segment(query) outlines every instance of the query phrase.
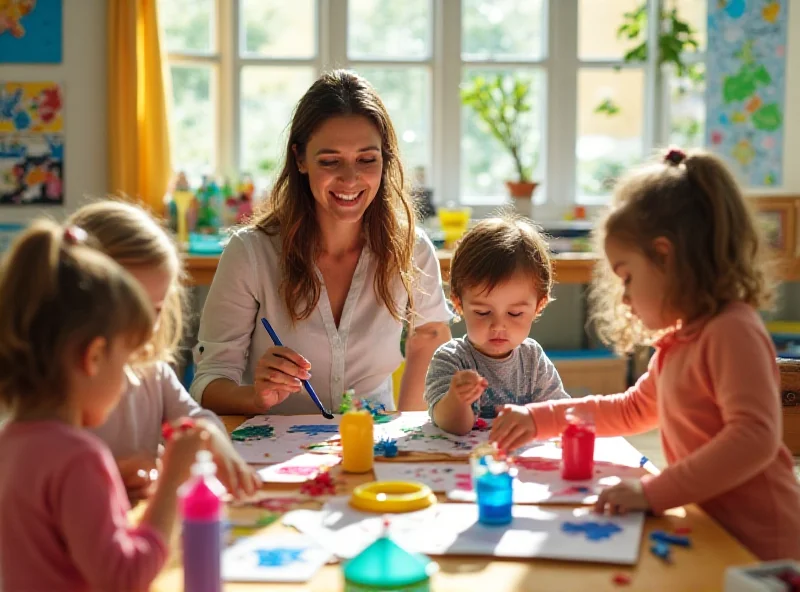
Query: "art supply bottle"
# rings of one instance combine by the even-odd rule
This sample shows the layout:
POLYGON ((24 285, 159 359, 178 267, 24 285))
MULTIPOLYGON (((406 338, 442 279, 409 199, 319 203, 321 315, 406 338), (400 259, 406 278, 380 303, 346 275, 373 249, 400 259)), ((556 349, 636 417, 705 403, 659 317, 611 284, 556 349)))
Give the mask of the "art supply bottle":
POLYGON ((588 413, 578 413, 572 407, 566 411, 566 419, 568 423, 561 436, 562 459, 562 478, 566 480, 587 480, 593 477, 594 469, 595 426, 593 420, 588 413))
POLYGON ((182 523, 182 543, 184 574, 184 592, 222 592, 221 567, 223 508, 222 497, 226 489, 215 476, 216 470, 212 455, 208 450, 202 450, 197 453, 195 463, 192 467, 190 479, 178 489, 178 508, 182 523))
POLYGON ((342 470, 349 473, 365 473, 372 470, 374 459, 374 437, 373 432, 374 422, 372 414, 364 409, 359 410, 352 410, 344 414, 339 427, 342 447, 342 470))
POLYGON ((504 459, 500 458, 496 448, 487 444, 482 444, 473 451, 470 458, 473 485, 476 495, 479 523, 487 525, 506 525, 512 521, 513 497, 513 483, 517 472, 516 468, 510 466, 504 459))
POLYGON ((430 592, 430 576, 438 570, 438 565, 423 555, 409 552, 395 543, 388 534, 388 521, 384 521, 384 533, 374 542, 342 567, 345 581, 344 591, 350 592, 430 592))

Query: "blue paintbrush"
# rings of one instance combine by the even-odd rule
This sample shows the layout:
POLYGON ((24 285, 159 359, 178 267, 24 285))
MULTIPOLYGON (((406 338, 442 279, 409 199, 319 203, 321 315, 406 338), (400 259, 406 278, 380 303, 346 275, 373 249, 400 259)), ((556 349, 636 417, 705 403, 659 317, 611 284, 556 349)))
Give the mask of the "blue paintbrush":
MULTIPOLYGON (((322 415, 327 419, 333 419, 333 414, 323 406, 320 400, 310 383, 306 380, 302 380, 302 384, 310 396, 312 400, 319 409, 322 415)), ((262 317, 261 321, 264 327, 270 336, 273 342, 276 347, 282 347, 283 345, 279 338, 270 324, 267 319, 262 317)))

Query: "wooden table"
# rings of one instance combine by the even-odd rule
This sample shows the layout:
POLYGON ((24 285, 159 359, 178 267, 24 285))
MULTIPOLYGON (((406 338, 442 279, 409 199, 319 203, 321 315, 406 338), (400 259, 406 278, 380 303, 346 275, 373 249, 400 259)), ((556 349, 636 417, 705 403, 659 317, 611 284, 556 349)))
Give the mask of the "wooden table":
MULTIPOLYGON (((596 258, 592 253, 563 253, 553 256, 556 282, 567 284, 585 284, 591 281, 592 271, 596 258)), ((201 256, 187 255, 185 261, 187 272, 187 284, 197 286, 207 286, 211 284, 219 261, 219 256, 201 256)), ((437 255, 445 282, 449 277, 450 265, 453 253, 449 250, 438 250, 437 255)))
MULTIPOLYGON (((650 517, 646 519, 639 562, 636 566, 628 567, 548 560, 502 560, 479 557, 442 556, 432 558, 439 564, 440 572, 433 577, 432 588, 436 592, 450 592, 489 591, 493 592, 538 590, 547 591, 585 590, 593 592, 628 590, 666 591, 677 592, 687 590, 697 592, 722 590, 725 567, 756 562, 754 556, 695 505, 670 511, 665 517, 650 517), (692 549, 673 548, 673 563, 668 566, 649 552, 648 533, 656 529, 671 530, 680 525, 691 526, 692 549), (631 577, 631 585, 620 589, 613 581, 613 575, 623 572, 631 577)), ((260 584, 225 584, 225 592, 253 592, 260 590, 295 592, 302 590, 318 592, 337 592, 343 589, 341 565, 326 565, 309 583, 300 585, 260 584)), ((175 592, 183 589, 177 533, 173 541, 171 561, 150 589, 154 592, 175 592)), ((341 475, 347 491, 359 484, 374 480, 374 475, 341 475)), ((239 416, 222 418, 230 432, 246 418, 239 416)), ((286 492, 296 491, 296 486, 270 484, 264 489, 286 492)), ((268 532, 291 531, 277 522, 263 529, 268 532)), ((233 516, 246 509, 232 508, 229 513, 233 516)))

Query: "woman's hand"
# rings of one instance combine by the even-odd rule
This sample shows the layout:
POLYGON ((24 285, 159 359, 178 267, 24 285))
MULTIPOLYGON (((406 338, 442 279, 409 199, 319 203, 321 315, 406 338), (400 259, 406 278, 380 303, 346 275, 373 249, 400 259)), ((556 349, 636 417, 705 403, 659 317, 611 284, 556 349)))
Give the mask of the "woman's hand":
POLYGON ((260 358, 255 369, 254 384, 255 395, 259 406, 264 411, 280 403, 293 393, 298 392, 302 389, 301 380, 306 380, 310 378, 310 362, 288 347, 270 347, 260 358))

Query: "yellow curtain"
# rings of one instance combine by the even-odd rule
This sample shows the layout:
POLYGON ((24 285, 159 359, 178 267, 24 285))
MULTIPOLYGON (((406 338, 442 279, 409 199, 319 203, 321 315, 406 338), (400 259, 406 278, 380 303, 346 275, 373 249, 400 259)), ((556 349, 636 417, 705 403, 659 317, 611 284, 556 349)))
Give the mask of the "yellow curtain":
POLYGON ((170 148, 167 114, 167 98, 159 36, 156 0, 108 0, 108 108, 109 174, 110 188, 113 193, 122 193, 145 202, 156 212, 161 213, 163 209, 162 201, 171 176, 170 148))

